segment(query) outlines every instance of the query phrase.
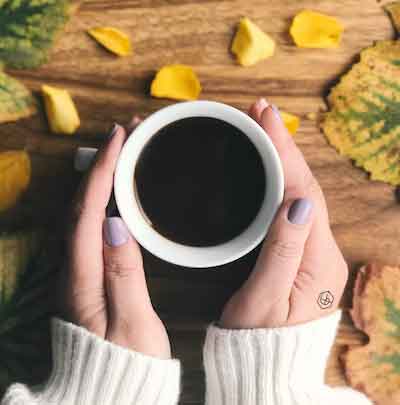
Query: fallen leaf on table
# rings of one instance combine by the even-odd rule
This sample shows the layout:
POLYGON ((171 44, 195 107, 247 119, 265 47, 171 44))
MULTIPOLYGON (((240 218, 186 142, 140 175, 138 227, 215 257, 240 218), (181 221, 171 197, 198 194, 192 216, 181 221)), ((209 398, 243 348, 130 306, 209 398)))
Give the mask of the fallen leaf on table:
POLYGON ((395 185, 400 185, 400 140, 399 136, 400 126, 400 41, 380 41, 373 46, 362 51, 360 62, 354 65, 350 71, 342 77, 338 85, 333 88, 328 98, 330 110, 325 116, 322 127, 329 142, 338 150, 340 154, 348 156, 355 161, 356 165, 363 168, 370 173, 373 180, 379 180, 395 185))
POLYGON ((396 1, 385 5, 384 8, 389 14, 393 23, 394 28, 395 28, 398 33, 400 32, 400 1, 396 1))
POLYGON ((25 230, 14 232, 0 233, 0 353, 0 398, 11 382, 20 381, 33 384, 40 382, 47 375, 50 363, 50 341, 49 320, 55 311, 50 287, 54 281, 55 269, 55 256, 60 254, 59 248, 52 243, 46 241, 43 231, 25 230), (32 364, 36 365, 32 373, 32 364))
POLYGON ((42 85, 42 92, 44 99, 46 112, 50 128, 52 132, 60 134, 72 134, 77 130, 80 125, 80 119, 77 110, 70 94, 67 90, 46 85, 42 85))
POLYGON ((27 188, 30 182, 31 174, 31 165, 29 155, 24 151, 8 151, 0 153, 0 212, 8 209, 15 205, 19 197, 27 188))
POLYGON ((400 403, 400 272, 400 268, 387 266, 369 265, 360 270, 357 276, 354 292, 352 318, 357 328, 365 332, 369 337, 369 341, 365 346, 350 348, 344 357, 346 374, 348 381, 355 389, 363 391, 377 405, 392 405, 400 403))
POLYGON ((304 10, 295 16, 290 29, 290 33, 295 43, 298 47, 313 48, 335 48, 339 46, 344 27, 342 25, 336 18, 323 14, 309 10, 304 10))
POLYGON ((119 56, 126 56, 132 54, 132 47, 130 38, 126 34, 119 30, 111 27, 97 27, 88 30, 88 34, 94 38, 98 42, 107 49, 113 53, 119 56))
POLYGON ((33 115, 36 111, 36 103, 30 91, 20 82, 0 70, 0 123, 16 121, 23 118, 33 115))
POLYGON ((231 50, 236 56, 239 64, 246 66, 251 66, 273 55, 275 50, 275 43, 272 38, 265 33, 255 24, 247 18, 242 18, 239 23, 239 27, 233 40, 231 50))
POLYGON ((61 31, 68 20, 70 12, 69 2, 66 0, 22 0, 17 1, 11 0, 2 0, 0 4, 0 60, 4 61, 6 66, 14 68, 34 68, 40 66, 48 60, 48 53, 53 45, 56 35, 61 31))
POLYGON ((295 135, 299 127, 300 123, 300 118, 292 114, 282 111, 280 113, 283 121, 290 134, 295 135))
POLYGON ((162 67, 157 73, 151 84, 151 94, 153 97, 164 98, 179 100, 195 100, 198 98, 201 91, 201 87, 200 82, 195 72, 190 66, 176 64, 162 67))

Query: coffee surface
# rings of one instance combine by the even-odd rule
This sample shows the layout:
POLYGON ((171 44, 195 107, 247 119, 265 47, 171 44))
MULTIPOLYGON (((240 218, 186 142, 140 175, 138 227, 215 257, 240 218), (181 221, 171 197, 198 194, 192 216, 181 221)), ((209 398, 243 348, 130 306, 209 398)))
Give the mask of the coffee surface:
POLYGON ((178 243, 191 246, 213 246, 229 241, 244 231, 257 215, 263 201, 266 184, 264 168, 261 158, 255 147, 239 129, 221 120, 203 117, 193 117, 177 121, 163 128, 151 139, 142 152, 135 169, 135 179, 138 198, 143 209, 155 230, 167 238, 178 243))

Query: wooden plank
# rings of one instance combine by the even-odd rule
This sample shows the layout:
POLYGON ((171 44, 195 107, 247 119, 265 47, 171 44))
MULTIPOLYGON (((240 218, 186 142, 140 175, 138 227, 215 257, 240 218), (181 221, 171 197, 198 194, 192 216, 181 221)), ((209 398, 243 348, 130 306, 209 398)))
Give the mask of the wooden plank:
MULTIPOLYGON (((50 134, 43 113, 29 119, 0 126, 0 149, 26 148, 32 154, 34 178, 30 192, 25 199, 22 220, 38 224, 60 222, 64 219, 80 177, 72 169, 72 157, 77 146, 100 146, 112 122, 126 123, 134 112, 144 116, 171 102, 164 100, 151 99, 148 95, 149 84, 156 70, 165 63, 190 63, 199 74, 203 87, 202 98, 225 102, 244 110, 260 95, 284 109, 299 115, 303 121, 296 140, 325 192, 329 207, 332 226, 336 237, 353 272, 343 302, 345 309, 351 305, 352 280, 360 263, 376 260, 394 264, 399 263, 400 217, 392 187, 368 180, 366 175, 329 147, 316 122, 307 119, 307 113, 325 109, 324 97, 330 87, 358 56, 359 51, 376 40, 392 38, 393 31, 389 21, 376 0, 348 0, 333 1, 325 0, 244 0, 86 0, 59 41, 48 64, 37 70, 12 72, 36 92, 44 82, 71 90, 80 112, 82 124, 76 136, 64 137, 50 134), (342 46, 336 50, 296 49, 287 32, 292 17, 305 7, 338 16, 346 27, 342 46), (236 24, 241 16, 248 16, 276 40, 278 47, 274 57, 249 69, 238 67, 228 50, 236 24), (134 56, 122 59, 111 55, 93 41, 84 31, 96 25, 108 25, 121 28, 134 39, 134 56)), ((195 271, 167 264, 145 252, 145 262, 154 303, 169 327, 176 354, 182 357, 185 368, 182 404, 201 404, 204 388, 200 351, 207 323, 218 316, 225 301, 247 276, 255 260, 257 252, 237 262, 217 270, 195 271)), ((347 344, 361 344, 363 335, 354 330, 347 315, 342 324, 326 375, 329 382, 337 386, 345 382, 338 357, 347 344)), ((12 223, 16 218, 1 218, 3 224, 12 223)))

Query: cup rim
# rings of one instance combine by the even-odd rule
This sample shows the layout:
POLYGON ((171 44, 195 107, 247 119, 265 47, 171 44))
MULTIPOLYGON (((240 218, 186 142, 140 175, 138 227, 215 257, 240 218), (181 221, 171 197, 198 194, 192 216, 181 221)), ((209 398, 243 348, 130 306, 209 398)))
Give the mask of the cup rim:
POLYGON ((143 247, 156 256, 171 263, 186 267, 197 268, 217 267, 235 260, 250 252, 264 239, 273 219, 283 200, 284 190, 284 177, 280 158, 272 142, 260 125, 246 114, 235 108, 219 102, 202 100, 177 103, 163 108, 152 114, 137 126, 127 140, 122 150, 118 160, 114 177, 114 193, 119 213, 133 236, 143 247), (193 247, 177 243, 166 238, 156 231, 151 225, 149 220, 142 211, 134 190, 134 179, 136 164, 143 149, 150 139, 162 128, 171 123, 181 119, 192 117, 207 117, 219 119, 229 123, 243 132, 255 146, 261 157, 264 166, 266 181, 265 195, 260 209, 253 221, 246 230, 231 240, 220 245, 203 247, 193 247))

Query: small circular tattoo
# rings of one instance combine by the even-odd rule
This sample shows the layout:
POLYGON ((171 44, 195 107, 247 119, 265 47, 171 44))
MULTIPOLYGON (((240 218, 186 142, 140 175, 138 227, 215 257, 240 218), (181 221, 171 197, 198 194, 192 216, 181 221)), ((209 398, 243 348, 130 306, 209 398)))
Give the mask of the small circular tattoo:
POLYGON ((331 307, 334 301, 334 297, 330 291, 324 291, 319 294, 319 296, 317 302, 321 309, 327 309, 331 307))

